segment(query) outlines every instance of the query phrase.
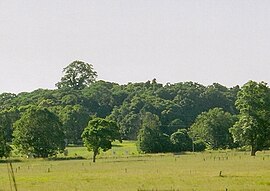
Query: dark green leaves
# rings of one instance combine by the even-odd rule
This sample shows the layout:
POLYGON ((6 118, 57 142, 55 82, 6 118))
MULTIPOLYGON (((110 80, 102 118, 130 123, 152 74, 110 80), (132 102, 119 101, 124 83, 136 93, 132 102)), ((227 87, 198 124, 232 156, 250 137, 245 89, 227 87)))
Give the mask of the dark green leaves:
POLYGON ((112 145, 111 143, 115 140, 121 140, 119 129, 115 122, 113 121, 108 120, 100 118, 96 118, 94 119, 89 121, 88 125, 84 130, 82 134, 83 141, 85 146, 86 146, 89 151, 93 151, 94 155, 93 158, 93 162, 95 162, 95 158, 97 154, 98 154, 100 150, 106 151, 110 149, 111 149, 112 145))
POLYGON ((210 149, 225 148, 230 147, 232 143, 232 139, 230 134, 229 132, 229 128, 233 126, 235 119, 230 113, 222 111, 224 110, 220 108, 213 108, 215 109, 211 109, 207 112, 204 112, 197 117, 194 124, 191 126, 190 130, 190 134, 194 141, 201 140, 205 142, 208 146, 210 149))
POLYGON ((92 64, 90 64, 80 61, 74 61, 65 68, 64 67, 63 73, 64 71, 64 76, 60 79, 62 80, 55 85, 60 89, 61 88, 71 88, 76 90, 80 90, 88 86, 96 80, 97 74, 93 69, 93 68, 92 64))
POLYGON ((14 145, 18 148, 18 150, 27 155, 31 153, 37 157, 47 157, 55 154, 59 151, 61 151, 65 148, 64 135, 62 128, 62 125, 59 120, 57 116, 46 109, 38 107, 33 106, 26 110, 22 116, 14 125, 15 129, 13 133, 14 137, 13 141, 14 145))
POLYGON ((252 152, 251 150, 251 155, 255 155, 256 151, 258 151, 270 146, 270 90, 267 85, 267 84, 263 82, 259 83, 252 81, 250 81, 244 85, 241 90, 237 95, 236 106, 240 112, 239 116, 239 120, 230 130, 233 135, 234 141, 244 146, 251 146, 252 152))

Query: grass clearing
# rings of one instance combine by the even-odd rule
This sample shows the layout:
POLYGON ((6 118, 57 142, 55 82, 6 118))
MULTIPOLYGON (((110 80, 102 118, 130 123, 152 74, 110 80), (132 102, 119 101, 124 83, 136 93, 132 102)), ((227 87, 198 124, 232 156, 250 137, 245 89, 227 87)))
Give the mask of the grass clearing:
MULTIPOLYGON (((70 158, 76 154, 88 158, 84 160, 59 160, 55 161, 40 159, 29 159, 13 163, 17 183, 19 191, 36 191, 58 190, 56 191, 77 190, 109 190, 113 191, 128 190, 163 190, 218 191, 232 190, 237 191, 252 191, 256 190, 261 191, 266 191, 270 190, 270 152, 258 152, 257 157, 251 157, 248 152, 224 151, 218 151, 198 153, 189 153, 176 155, 170 154, 161 154, 139 155, 133 142, 125 142, 120 145, 118 143, 114 145, 113 149, 99 155, 94 165, 89 158, 92 154, 87 152, 85 148, 81 148, 74 147, 68 148, 70 158)), ((11 191, 7 170, 7 164, 0 162, 0 190, 11 191)))

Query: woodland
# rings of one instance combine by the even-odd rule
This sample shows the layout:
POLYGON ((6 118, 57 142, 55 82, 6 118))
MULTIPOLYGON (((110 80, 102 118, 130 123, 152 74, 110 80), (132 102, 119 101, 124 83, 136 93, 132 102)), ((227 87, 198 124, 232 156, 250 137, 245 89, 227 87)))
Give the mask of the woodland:
MULTIPOLYGON (((270 148, 270 90, 266 83, 250 81, 241 87, 237 86, 229 88, 218 83, 207 86, 194 82, 185 82, 161 84, 155 79, 144 82, 132 82, 125 84, 120 84, 101 80, 97 80, 97 72, 93 70, 93 65, 80 61, 74 61, 63 70, 63 76, 60 81, 56 83, 56 89, 38 89, 31 92, 22 92, 17 94, 9 93, 0 93, 0 157, 8 157, 14 146, 23 154, 35 153, 37 157, 45 157, 52 156, 59 152, 63 152, 66 145, 85 145, 91 150, 97 148, 96 155, 100 149, 111 149, 111 142, 117 139, 122 140, 136 140, 139 152, 144 153, 175 152, 192 151, 202 151, 206 149, 221 149, 236 148, 249 149, 254 156, 257 151, 270 148), (96 138, 92 146, 82 134, 86 135, 85 128, 91 126, 99 126, 103 124, 109 124, 114 127, 114 136, 103 130, 101 134, 94 134, 105 139, 97 144, 96 138), (116 136, 115 131, 119 132, 116 136)), ((97 127, 94 132, 100 132, 97 127)), ((90 128, 87 133, 91 136, 90 128)))

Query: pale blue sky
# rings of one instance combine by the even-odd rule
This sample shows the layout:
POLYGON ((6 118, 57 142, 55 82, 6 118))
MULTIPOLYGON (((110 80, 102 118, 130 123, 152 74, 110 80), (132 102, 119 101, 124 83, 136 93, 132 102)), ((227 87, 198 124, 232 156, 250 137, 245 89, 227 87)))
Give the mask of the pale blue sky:
POLYGON ((171 82, 192 81, 207 85, 217 82, 230 87, 238 84, 241 85, 250 80, 270 82, 270 1, 264 0, 149 0, 0 0, 0 92, 15 92, 30 91, 40 88, 54 88, 54 84, 62 77, 62 69, 74 60, 82 60, 92 64, 99 75, 98 79, 120 83, 148 81, 155 78, 162 83, 171 82))

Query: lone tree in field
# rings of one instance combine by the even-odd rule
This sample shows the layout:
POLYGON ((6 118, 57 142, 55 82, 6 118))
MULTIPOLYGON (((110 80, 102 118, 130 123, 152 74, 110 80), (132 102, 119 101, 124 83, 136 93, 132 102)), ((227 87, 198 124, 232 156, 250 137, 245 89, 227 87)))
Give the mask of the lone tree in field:
POLYGON ((121 140, 121 139, 118 126, 117 125, 114 121, 110 121, 105 119, 100 118, 96 118, 89 121, 88 125, 84 130, 82 134, 82 138, 85 146, 87 147, 88 151, 93 151, 93 162, 97 161, 96 160, 96 156, 99 154, 100 150, 106 151, 112 148, 112 142, 116 140, 122 141, 121 140))
POLYGON ((45 158, 51 156, 55 154, 59 151, 63 151, 65 147, 64 134, 62 129, 62 125, 59 120, 57 116, 53 113, 44 108, 36 107, 32 106, 34 107, 30 107, 14 125, 15 131, 14 129, 13 136, 14 136, 13 143, 18 149, 21 153, 26 154, 33 154, 37 157, 41 157, 45 158))
POLYGON ((84 88, 89 86, 91 83, 95 82, 97 76, 97 72, 93 70, 93 65, 91 64, 86 63, 82 61, 75 61, 73 62, 63 69, 64 76, 60 79, 62 80, 56 84, 56 87, 60 88, 58 89, 65 88, 71 88, 76 90, 80 90, 84 88))
POLYGON ((251 146, 251 156, 255 156, 256 152, 261 150, 270 146, 270 90, 267 85, 267 84, 263 82, 259 83, 252 81, 250 81, 244 85, 241 90, 237 95, 236 106, 240 112, 239 117, 239 121, 229 130, 233 135, 234 141, 237 142, 243 146, 246 145, 251 146))

